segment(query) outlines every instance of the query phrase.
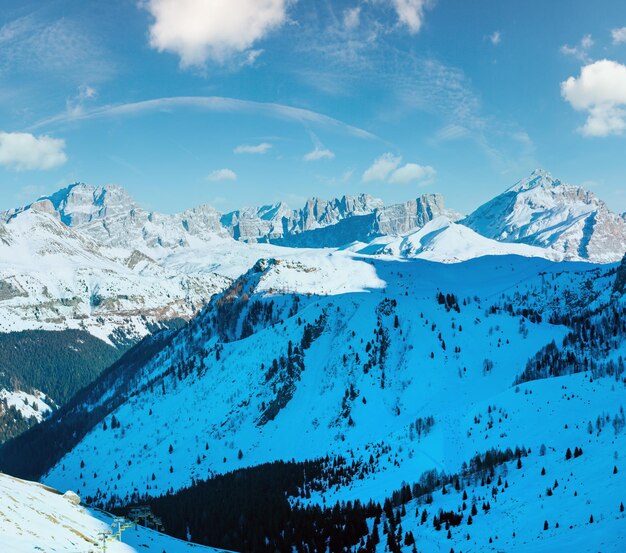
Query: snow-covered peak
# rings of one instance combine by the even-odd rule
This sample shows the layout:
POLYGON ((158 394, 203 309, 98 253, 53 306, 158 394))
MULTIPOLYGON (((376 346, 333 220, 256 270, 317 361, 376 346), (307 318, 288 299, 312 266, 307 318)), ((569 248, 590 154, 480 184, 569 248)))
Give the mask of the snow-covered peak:
POLYGON ((361 249, 356 248, 360 253, 369 254, 381 254, 404 258, 418 258, 445 263, 456 263, 479 257, 497 255, 514 255, 555 259, 559 257, 556 252, 523 244, 508 244, 484 237, 468 227, 456 223, 446 216, 441 215, 428 222, 421 228, 395 238, 381 237, 361 249))
POLYGON ((597 196, 581 187, 564 183, 542 170, 536 170, 528 177, 481 206, 461 222, 486 237, 501 241, 518 242, 555 250, 569 259, 587 259, 599 262, 608 262, 620 260, 626 249, 626 223, 622 217, 610 211, 597 196))
POLYGON ((38 201, 48 200, 59 214, 62 221, 69 226, 79 226, 97 218, 101 218, 118 212, 138 208, 137 204, 124 188, 116 185, 95 186, 83 183, 75 183, 49 196, 41 198, 38 201))
POLYGON ((538 168, 533 171, 530 176, 519 181, 509 188, 506 192, 521 192, 540 187, 546 189, 561 185, 561 181, 553 177, 552 174, 545 170, 538 168))

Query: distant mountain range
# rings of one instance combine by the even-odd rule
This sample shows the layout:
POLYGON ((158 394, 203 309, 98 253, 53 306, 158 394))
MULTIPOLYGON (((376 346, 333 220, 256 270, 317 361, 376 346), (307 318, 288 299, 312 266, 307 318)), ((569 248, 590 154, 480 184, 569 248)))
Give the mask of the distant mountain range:
MULTIPOLYGON (((188 320, 260 259, 281 259, 295 264, 309 257, 312 250, 345 262, 353 257, 396 259, 418 258, 450 264, 488 255, 510 255, 602 263, 619 261, 626 250, 626 221, 623 215, 612 213, 600 199, 586 190, 563 183, 540 169, 465 217, 446 208, 441 194, 425 194, 404 203, 385 206, 383 201, 364 194, 327 200, 312 197, 301 209, 292 209, 282 203, 238 210, 223 214, 206 204, 174 215, 145 211, 121 186, 95 186, 77 183, 32 203, 0 214, 0 332, 82 331, 103 342, 99 349, 110 363, 113 347, 119 353, 164 325, 188 320)), ((38 389, 32 380, 20 380, 14 372, 9 349, 4 356, 0 346, 0 363, 6 367, 0 386, 7 393, 27 392, 31 404, 44 394, 53 406, 61 400, 56 389, 38 389), (15 377, 14 391, 1 386, 15 377)), ((75 335, 54 335, 55 351, 63 351, 62 343, 92 343, 75 335)), ((309 293, 327 293, 331 280, 311 286, 309 293)), ((72 376, 73 385, 62 396, 70 395, 87 382, 72 376)), ((58 359, 59 367, 75 367, 76 358, 58 359)), ((296 291, 302 292, 303 281, 288 284, 296 291)), ((102 364, 95 361, 94 370, 102 370, 102 364)))
POLYGON ((136 340, 149 333, 149 326, 166 319, 189 319, 218 292, 263 257, 298 256, 298 248, 334 248, 360 255, 422 258, 444 262, 456 262, 486 255, 512 254, 560 260, 586 261, 605 263, 619 261, 626 250, 626 217, 610 211, 592 192, 562 182, 539 169, 465 217, 445 207, 441 194, 426 194, 404 203, 385 206, 382 201, 365 194, 330 200, 312 198, 300 209, 291 209, 283 203, 243 209, 223 214, 206 204, 174 215, 146 211, 121 187, 74 184, 26 206, 0 213, 0 331, 79 328, 111 343, 123 339, 136 340))

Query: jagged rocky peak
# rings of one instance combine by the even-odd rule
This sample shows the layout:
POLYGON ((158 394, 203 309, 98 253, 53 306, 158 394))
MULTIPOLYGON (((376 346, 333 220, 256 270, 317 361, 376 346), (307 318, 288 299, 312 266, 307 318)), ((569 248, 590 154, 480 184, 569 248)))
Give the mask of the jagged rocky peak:
POLYGON ((553 207, 551 201, 564 203, 575 202, 600 207, 604 207, 604 203, 593 193, 581 187, 565 183, 554 177, 548 172, 542 169, 537 169, 532 172, 530 176, 520 181, 508 189, 506 193, 515 193, 517 198, 518 203, 530 202, 547 207, 553 207), (546 193, 548 196, 540 197, 541 193, 546 193))
POLYGON ((310 198, 299 212, 298 228, 303 231, 335 224, 348 217, 356 215, 366 215, 384 206, 383 201, 365 194, 361 194, 357 196, 346 196, 329 200, 325 200, 318 198, 310 198))
POLYGON ((101 219, 109 215, 113 215, 117 212, 126 212, 139 207, 132 197, 122 187, 115 185, 96 186, 83 183, 75 183, 47 197, 41 198, 38 202, 46 200, 50 202, 62 221, 69 226, 79 226, 90 222, 95 219, 101 219))
POLYGON ((424 194, 417 198, 403 203, 382 207, 376 210, 373 233, 381 235, 399 235, 424 226, 428 222, 442 215, 453 221, 460 219, 460 214, 445 208, 444 199, 441 194, 424 194))
POLYGON ((383 207, 383 201, 365 194, 354 196, 346 196, 329 200, 314 197, 307 200, 302 208, 295 210, 290 208, 283 202, 276 203, 254 208, 245 208, 228 213, 221 217, 221 223, 235 239, 249 242, 260 241, 274 241, 283 239, 306 232, 333 226, 352 216, 370 215, 376 210, 383 207))
POLYGON ((586 259, 599 262, 619 261, 626 249, 626 223, 621 216, 610 211, 597 196, 581 187, 564 183, 543 170, 535 170, 529 177, 520 181, 501 194, 479 207, 461 222, 488 238, 510 242, 520 242, 555 250, 568 259, 586 259))
POLYGON ((530 176, 519 181, 509 188, 506 192, 521 192, 540 187, 546 189, 561 185, 561 181, 555 178, 546 170, 539 168, 533 171, 530 176))
POLYGON ((52 202, 48 199, 40 199, 28 206, 34 211, 45 213, 54 216, 52 217, 59 218, 59 213, 56 209, 52 202))

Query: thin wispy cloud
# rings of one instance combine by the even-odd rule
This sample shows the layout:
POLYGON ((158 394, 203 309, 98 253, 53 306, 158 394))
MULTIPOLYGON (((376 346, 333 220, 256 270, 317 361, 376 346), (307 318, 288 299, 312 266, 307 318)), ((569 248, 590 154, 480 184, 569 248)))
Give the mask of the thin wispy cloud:
POLYGON ((488 36, 490 42, 495 46, 499 45, 500 44, 502 40, 501 33, 500 31, 495 31, 495 32, 488 36))
POLYGON ((434 143, 440 142, 444 142, 456 140, 466 138, 472 134, 465 126, 454 124, 449 124, 437 131, 433 139, 434 143))
POLYGON ((230 181, 237 181, 237 174, 233 170, 226 168, 221 168, 223 169, 218 169, 211 172, 206 178, 209 181, 215 182, 230 181))
POLYGON ((29 15, 9 22, 0 27, 0 73, 20 74, 33 73, 44 73, 78 85, 87 82, 102 82, 115 75, 116 67, 110 56, 93 35, 85 31, 80 24, 68 18, 61 18, 51 21, 46 20, 35 15, 29 15))
POLYGON ((268 152, 272 148, 272 144, 265 142, 259 144, 253 145, 239 145, 232 151, 236 154, 264 154, 268 152))
POLYGON ((611 31, 612 41, 614 45, 618 45, 626 42, 626 27, 616 28, 611 31))
POLYGON ((103 106, 84 110, 79 113, 65 112, 43 120, 33 125, 31 129, 93 119, 137 115, 144 113, 165 112, 180 108, 195 109, 211 112, 244 113, 261 115, 300 123, 306 125, 317 125, 327 128, 337 130, 362 139, 376 139, 375 135, 363 129, 348 124, 326 115, 309 110, 275 103, 269 103, 214 96, 179 96, 148 100, 137 102, 103 106))
POLYGON ((38 170, 46 170, 55 168, 64 164, 68 160, 65 151, 65 140, 54 138, 45 135, 35 136, 29 133, 12 132, 14 133, 0 132, 0 165, 15 171, 38 170))
POLYGON ((325 147, 316 135, 312 132, 309 133, 314 147, 311 151, 304 155, 303 159, 306 161, 316 161, 324 159, 333 159, 335 156, 334 152, 325 147))
POLYGON ((260 54, 261 50, 250 50, 252 46, 270 32, 280 27, 286 20, 287 0, 230 0, 226 1, 186 0, 146 0, 143 5, 153 18, 150 28, 150 45, 158 51, 174 53, 179 56, 182 67, 201 66, 210 60, 219 63, 223 63, 234 55, 246 52, 246 62, 250 62, 250 51, 253 55, 252 62, 260 54))
POLYGON ((306 154, 303 159, 306 161, 315 161, 325 159, 332 159, 336 156, 333 152, 325 148, 314 147, 314 149, 306 154))
POLYGON ((592 60, 589 54, 589 50, 593 47, 594 41, 591 35, 587 34, 581 40, 578 44, 574 46, 564 45, 560 48, 561 53, 568 56, 572 56, 586 63, 592 60))
POLYGON ((97 89, 89 85, 83 84, 78 87, 77 92, 74 96, 66 100, 66 108, 68 113, 80 114, 83 110, 86 102, 92 101, 97 98, 97 89))
POLYGON ((359 26, 360 22, 361 6, 356 7, 345 10, 343 19, 343 23, 345 28, 350 31, 355 29, 359 26))

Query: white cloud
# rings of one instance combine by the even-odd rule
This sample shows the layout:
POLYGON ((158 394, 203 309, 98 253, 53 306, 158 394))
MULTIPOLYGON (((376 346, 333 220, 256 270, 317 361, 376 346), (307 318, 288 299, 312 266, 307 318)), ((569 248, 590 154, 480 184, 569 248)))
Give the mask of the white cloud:
POLYGON ((407 163, 401 166, 402 160, 402 156, 396 156, 391 153, 385 153, 374 161, 374 163, 362 174, 362 180, 364 183, 377 181, 378 182, 387 182, 391 184, 407 184, 411 182, 422 181, 424 185, 435 176, 435 170, 430 166, 424 166, 414 163, 407 163))
POLYGON ((361 7, 355 7, 350 9, 345 10, 343 22, 344 22, 344 27, 348 30, 354 30, 360 25, 360 21, 361 7))
POLYGON ((316 161, 322 159, 333 159, 336 155, 331 151, 323 147, 316 146, 313 150, 305 155, 304 158, 305 161, 316 161))
POLYGON ((562 54, 572 56, 586 63, 592 61, 589 55, 589 51, 594 44, 594 40, 592 39, 591 35, 587 34, 581 40, 578 45, 571 47, 567 45, 563 45, 560 50, 562 54))
POLYGON ((268 152, 272 148, 272 144, 268 143, 261 143, 256 145, 239 145, 233 150, 235 154, 264 154, 268 152))
POLYGON ((51 169, 62 165, 68 160, 64 151, 65 141, 61 139, 56 139, 45 135, 35 136, 29 133, 12 133, 0 132, 0 164, 16 171, 29 170, 42 170, 51 169))
POLYGON ((399 20, 401 24, 406 25, 411 33, 415 34, 420 30, 423 23, 424 10, 427 5, 427 0, 393 0, 393 4, 399 20))
POLYGON ((604 59, 590 64, 583 67, 579 77, 571 77, 561 83, 561 93, 563 97, 575 109, 579 111, 586 111, 588 116, 584 126, 580 130, 585 136, 607 136, 613 134, 618 135, 623 133, 626 128, 626 66, 614 61, 604 59))
POLYGON ((496 45, 500 44, 501 40, 501 32, 499 31, 495 31, 494 33, 489 36, 489 38, 490 42, 494 45, 496 45))
POLYGON ((285 22, 287 0, 145 0, 143 4, 155 19, 150 28, 150 45, 159 51, 172 52, 180 56, 182 67, 203 66, 209 59, 222 64, 233 56, 246 51, 256 42, 285 22))
POLYGON ((403 166, 395 170, 390 176, 388 182, 392 184, 407 184, 412 182, 421 181, 425 184, 435 176, 435 170, 430 166, 424 166, 413 163, 408 163, 403 166))
POLYGON ((362 174, 362 181, 366 183, 376 181, 385 181, 392 171, 394 171, 400 164, 403 159, 399 156, 395 156, 391 153, 385 153, 374 161, 374 163, 362 174))
POLYGON ((625 43, 626 41, 626 27, 621 27, 623 28, 617 28, 612 30, 611 32, 613 43, 613 44, 617 45, 618 44, 625 43))
POLYGON ((214 170, 207 176, 207 180, 215 182, 228 181, 233 181, 237 180, 237 174, 231 169, 224 168, 222 169, 214 170))

